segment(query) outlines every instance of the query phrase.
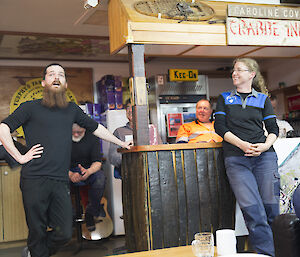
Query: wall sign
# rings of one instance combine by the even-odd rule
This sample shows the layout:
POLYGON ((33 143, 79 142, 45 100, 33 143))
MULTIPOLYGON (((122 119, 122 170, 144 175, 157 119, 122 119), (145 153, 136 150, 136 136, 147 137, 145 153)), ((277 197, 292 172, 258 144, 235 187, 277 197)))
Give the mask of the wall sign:
POLYGON ((227 12, 229 17, 237 17, 258 18, 277 19, 296 20, 300 20, 300 8, 278 7, 277 6, 273 7, 266 6, 250 5, 235 5, 229 4, 228 7, 227 12))
POLYGON ((182 113, 171 113, 167 114, 167 127, 168 137, 176 137, 179 129, 182 124, 183 124, 183 120, 182 113))
POLYGON ((258 45, 281 46, 300 46, 300 21, 288 20, 281 20, 259 19, 239 18, 235 18, 227 17, 227 35, 228 45, 258 45))
POLYGON ((169 69, 169 80, 172 81, 198 81, 198 70, 196 69, 169 69))
POLYGON ((296 95, 296 96, 289 97, 287 98, 288 106, 289 111, 295 111, 300 110, 300 95, 296 95))

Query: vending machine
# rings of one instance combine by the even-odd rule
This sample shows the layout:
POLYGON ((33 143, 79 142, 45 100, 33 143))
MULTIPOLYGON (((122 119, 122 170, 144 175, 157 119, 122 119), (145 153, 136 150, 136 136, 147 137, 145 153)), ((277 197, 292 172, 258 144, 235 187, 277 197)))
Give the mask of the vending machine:
POLYGON ((179 81, 174 82, 168 80, 168 75, 158 75, 149 79, 148 80, 148 87, 149 93, 148 98, 150 117, 150 123, 157 125, 160 134, 162 139, 163 143, 174 143, 176 138, 177 132, 182 123, 189 122, 195 119, 195 107, 197 102, 201 99, 209 99, 208 84, 208 77, 205 75, 198 75, 198 81, 179 81))

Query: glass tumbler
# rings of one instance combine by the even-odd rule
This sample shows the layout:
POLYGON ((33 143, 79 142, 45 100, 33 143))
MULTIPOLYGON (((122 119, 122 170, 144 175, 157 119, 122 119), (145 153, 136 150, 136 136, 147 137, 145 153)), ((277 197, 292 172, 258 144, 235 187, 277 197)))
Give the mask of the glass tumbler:
POLYGON ((213 257, 214 255, 214 238, 212 233, 207 232, 203 232, 201 233, 197 233, 194 235, 194 239, 192 242, 192 250, 195 256, 198 257, 213 257))

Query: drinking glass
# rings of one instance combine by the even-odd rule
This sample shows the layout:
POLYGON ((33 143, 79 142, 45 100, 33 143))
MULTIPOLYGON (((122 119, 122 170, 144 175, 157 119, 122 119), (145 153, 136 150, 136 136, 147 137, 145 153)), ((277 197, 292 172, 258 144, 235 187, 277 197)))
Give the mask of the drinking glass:
POLYGON ((214 238, 212 233, 207 232, 203 232, 201 233, 197 233, 194 235, 194 239, 196 239, 192 241, 192 250, 195 256, 200 257, 213 257, 214 255, 214 238))

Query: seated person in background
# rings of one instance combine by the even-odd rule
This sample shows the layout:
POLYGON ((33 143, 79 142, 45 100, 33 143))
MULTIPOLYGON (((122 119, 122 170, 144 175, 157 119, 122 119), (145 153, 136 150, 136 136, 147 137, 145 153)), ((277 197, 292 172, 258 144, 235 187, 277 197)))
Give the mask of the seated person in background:
MULTIPOLYGON (((132 140, 133 138, 133 125, 132 110, 132 106, 129 98, 125 103, 124 106, 126 110, 126 116, 128 120, 128 122, 125 126, 117 128, 114 132, 113 135, 120 139, 121 140, 125 141, 132 140)), ((121 179, 121 170, 122 154, 116 151, 120 147, 113 143, 110 143, 108 158, 110 163, 115 166, 115 170, 114 174, 115 178, 117 178, 121 179)), ((158 133, 156 126, 152 124, 149 124, 149 131, 150 145, 153 145, 162 144, 162 141, 158 133)))
MULTIPOLYGON (((287 121, 279 119, 276 116, 276 121, 279 128, 279 138, 285 138, 290 131, 291 133, 294 129, 293 128, 287 121)), ((278 104, 277 97, 275 95, 271 95, 270 97, 271 103, 273 107, 275 113, 276 113, 277 105, 278 104)))
POLYGON ((101 217, 105 217, 106 214, 100 202, 104 192, 106 179, 104 172, 100 169, 102 165, 101 161, 102 157, 100 143, 99 139, 91 133, 88 132, 83 128, 76 124, 73 124, 72 131, 72 145, 71 162, 69 174, 70 180, 78 186, 85 185, 89 185, 88 192, 88 204, 85 211, 85 219, 87 228, 90 232, 95 230, 95 222, 94 218, 101 217))
POLYGON ((177 134, 176 143, 189 143, 210 142, 222 142, 222 137, 216 134, 214 127, 214 122, 209 121, 213 111, 210 102, 206 99, 202 99, 197 102, 196 107, 196 120, 192 122, 181 125, 179 129, 177 134))

